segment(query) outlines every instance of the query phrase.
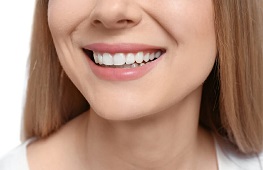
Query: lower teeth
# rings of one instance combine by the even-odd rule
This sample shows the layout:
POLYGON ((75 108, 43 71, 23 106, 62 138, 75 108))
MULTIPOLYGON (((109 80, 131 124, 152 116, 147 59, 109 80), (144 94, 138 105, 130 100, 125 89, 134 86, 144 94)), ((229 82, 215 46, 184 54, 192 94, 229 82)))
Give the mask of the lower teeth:
POLYGON ((137 64, 139 63, 135 63, 131 64, 119 65, 106 65, 102 64, 104 65, 98 65, 104 67, 119 68, 134 68, 142 66, 146 64, 147 63, 143 63, 137 64))

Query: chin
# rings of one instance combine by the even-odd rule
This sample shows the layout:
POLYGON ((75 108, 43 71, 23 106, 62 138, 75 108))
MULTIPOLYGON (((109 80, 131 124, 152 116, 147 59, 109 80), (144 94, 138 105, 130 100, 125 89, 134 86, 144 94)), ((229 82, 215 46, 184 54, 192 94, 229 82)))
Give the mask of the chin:
POLYGON ((134 107, 134 106, 122 104, 120 108, 119 104, 118 106, 109 106, 111 107, 103 106, 105 107, 97 106, 91 106, 91 111, 96 114, 102 118, 107 120, 118 121, 122 121, 139 119, 143 117, 148 116, 153 114, 153 112, 149 111, 153 109, 147 109, 147 111, 145 107, 142 108, 139 106, 134 107))

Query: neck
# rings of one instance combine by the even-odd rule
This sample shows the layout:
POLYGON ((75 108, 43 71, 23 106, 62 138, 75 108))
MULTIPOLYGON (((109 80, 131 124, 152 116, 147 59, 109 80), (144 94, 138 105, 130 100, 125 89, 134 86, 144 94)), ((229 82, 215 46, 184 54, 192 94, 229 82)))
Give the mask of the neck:
POLYGON ((209 138, 198 125, 201 90, 197 91, 188 98, 188 97, 183 100, 179 104, 159 113, 134 120, 118 121, 114 121, 106 120, 100 117, 91 109, 87 115, 86 137, 85 141, 87 162, 92 169, 153 169, 191 169, 196 168, 199 161, 197 157, 201 157, 203 148, 199 147, 205 145, 207 146, 207 140, 203 140, 209 138))

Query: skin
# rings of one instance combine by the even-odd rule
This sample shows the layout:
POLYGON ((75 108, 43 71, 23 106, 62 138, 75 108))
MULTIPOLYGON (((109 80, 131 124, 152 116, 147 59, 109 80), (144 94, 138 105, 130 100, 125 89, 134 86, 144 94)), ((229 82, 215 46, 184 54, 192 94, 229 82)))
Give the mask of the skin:
POLYGON ((218 168, 213 140, 210 133, 198 125, 199 113, 202 89, 202 85, 212 69, 216 56, 216 41, 214 29, 213 6, 212 0, 166 0, 162 1, 130 0, 49 0, 48 19, 49 25, 60 61, 65 71, 90 104, 92 108, 67 124, 57 132, 47 138, 35 142, 28 147, 28 158, 31 169, 97 169, 102 170, 117 169, 149 169, 153 170, 158 169, 166 170, 175 169, 207 169, 212 170, 218 168), (90 68, 85 55, 82 50, 83 46, 97 42, 110 44, 119 43, 137 43, 157 46, 166 49, 163 58, 151 72, 139 79, 131 81, 108 81, 97 78, 93 73, 90 68))

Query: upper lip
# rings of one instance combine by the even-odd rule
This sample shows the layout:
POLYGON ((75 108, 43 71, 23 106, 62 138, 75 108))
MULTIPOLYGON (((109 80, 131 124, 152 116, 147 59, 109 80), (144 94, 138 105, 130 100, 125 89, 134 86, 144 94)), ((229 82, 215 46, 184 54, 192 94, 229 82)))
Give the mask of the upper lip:
POLYGON ((110 53, 114 54, 115 53, 135 53, 141 51, 155 51, 160 50, 163 52, 165 52, 165 50, 164 48, 150 45, 143 44, 127 43, 110 44, 102 43, 93 43, 95 44, 90 44, 83 47, 86 50, 90 50, 95 52, 110 53))

